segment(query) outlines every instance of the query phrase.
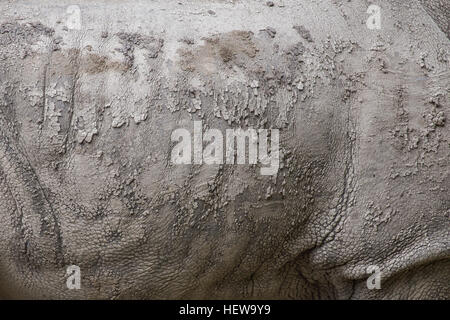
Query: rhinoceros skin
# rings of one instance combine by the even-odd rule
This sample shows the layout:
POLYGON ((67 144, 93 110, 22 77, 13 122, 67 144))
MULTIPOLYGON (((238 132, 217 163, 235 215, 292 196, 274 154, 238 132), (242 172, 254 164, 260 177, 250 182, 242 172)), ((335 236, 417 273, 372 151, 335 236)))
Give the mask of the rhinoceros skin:
POLYGON ((79 299, 450 299, 449 229, 450 201, 449 59, 448 1, 436 1, 275 1, 272 7, 261 1, 99 1, 80 1, 75 7, 71 1, 18 1, 0 2, 0 290, 2 298, 79 299), (182 127, 192 132, 194 121, 201 121, 204 129, 250 128, 280 130, 281 162, 276 176, 260 175, 260 165, 175 165, 171 160, 171 132, 182 127), (80 289, 69 289, 67 267, 79 266, 81 283, 80 289), (381 278, 379 289, 368 286, 372 270, 379 270, 381 278), (379 14, 380 25, 367 23, 373 14, 379 14))

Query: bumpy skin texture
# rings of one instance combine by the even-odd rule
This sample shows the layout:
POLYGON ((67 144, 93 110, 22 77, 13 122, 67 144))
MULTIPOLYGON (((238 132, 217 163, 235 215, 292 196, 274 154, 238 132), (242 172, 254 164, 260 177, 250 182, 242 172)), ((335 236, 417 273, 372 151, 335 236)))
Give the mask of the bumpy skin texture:
MULTIPOLYGON (((450 189, 449 66, 448 11, 431 13, 436 6, 426 6, 427 12, 418 1, 380 1, 382 23, 380 31, 366 28, 368 1, 275 1, 273 8, 257 1, 81 1, 82 30, 67 29, 67 8, 72 2, 36 1, 1 1, 0 7, 0 287, 3 298, 94 298, 117 299, 191 298, 396 299, 450 299, 449 244, 450 189), (258 166, 175 165, 170 162, 171 132, 178 127, 192 130, 193 120, 201 120, 206 128, 279 128, 283 155, 277 177, 261 176, 258 166), (66 289, 66 266, 74 264, 82 268, 81 290, 66 289), (368 290, 366 269, 374 264, 382 271, 381 290, 368 290)), ((440 0, 440 7, 448 8, 448 1, 440 0)))
POLYGON ((419 0, 425 9, 430 15, 443 32, 450 38, 450 1, 446 0, 435 0, 431 1, 427 0, 419 0))

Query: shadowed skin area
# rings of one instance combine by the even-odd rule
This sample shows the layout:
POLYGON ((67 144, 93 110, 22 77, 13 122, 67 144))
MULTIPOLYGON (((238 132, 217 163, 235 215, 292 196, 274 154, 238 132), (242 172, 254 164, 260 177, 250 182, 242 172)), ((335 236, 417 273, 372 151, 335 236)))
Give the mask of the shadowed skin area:
POLYGON ((448 128, 450 76, 449 69, 448 6, 445 1, 380 1, 381 29, 368 29, 367 1, 283 1, 270 7, 258 1, 129 1, 86 1, 80 4, 80 30, 76 26, 69 1, 1 2, 0 6, 0 298, 75 299, 446 299, 450 297, 449 249, 450 181, 449 175, 450 133, 448 128), (202 121, 204 129, 279 129, 281 150, 280 167, 275 176, 260 175, 261 165, 175 165, 171 160, 171 132, 182 127, 193 133, 193 121, 202 121), (68 290, 66 268, 75 264, 81 269, 81 289, 68 290), (378 266, 381 272, 381 290, 368 290, 366 283, 369 266, 378 266))

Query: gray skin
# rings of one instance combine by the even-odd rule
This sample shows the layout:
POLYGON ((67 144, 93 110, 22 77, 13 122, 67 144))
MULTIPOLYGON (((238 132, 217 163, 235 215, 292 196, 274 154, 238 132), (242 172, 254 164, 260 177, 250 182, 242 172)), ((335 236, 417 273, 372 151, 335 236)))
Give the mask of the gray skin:
POLYGON ((3 298, 73 299, 90 298, 113 299, 222 298, 245 299, 450 299, 450 138, 448 1, 414 1, 380 0, 375 3, 381 7, 381 30, 366 28, 368 1, 276 1, 271 8, 262 1, 80 1, 82 30, 68 28, 70 1, 0 1, 0 291, 3 298), (203 120, 204 128, 279 128, 283 155, 277 177, 261 176, 258 165, 174 165, 170 160, 172 131, 178 128, 192 129, 193 120, 203 120), (81 290, 66 288, 66 267, 74 264, 81 268, 81 290), (381 269, 381 290, 367 289, 367 268, 373 264, 381 269))

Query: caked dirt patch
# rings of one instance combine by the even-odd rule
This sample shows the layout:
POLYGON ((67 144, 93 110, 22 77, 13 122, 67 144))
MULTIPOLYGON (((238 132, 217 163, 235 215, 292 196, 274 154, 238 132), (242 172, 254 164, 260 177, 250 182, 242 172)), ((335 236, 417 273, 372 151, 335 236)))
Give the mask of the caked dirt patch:
POLYGON ((182 70, 191 72, 195 71, 208 74, 215 72, 224 66, 230 66, 234 64, 239 65, 244 65, 247 60, 255 58, 259 50, 256 45, 254 39, 254 34, 250 31, 244 31, 237 30, 227 33, 214 35, 210 37, 201 39, 206 43, 193 49, 179 49, 178 52, 180 56, 180 66, 182 70))
POLYGON ((83 71, 89 74, 96 74, 105 72, 110 70, 120 72, 125 72, 128 70, 128 66, 124 63, 118 62, 119 61, 114 61, 109 58, 105 56, 92 53, 89 53, 82 58, 82 71, 83 71))
POLYGON ((79 49, 71 49, 58 51, 52 53, 50 63, 51 68, 56 74, 56 70, 61 75, 73 75, 78 72, 88 74, 98 74, 110 71, 120 72, 120 73, 128 71, 128 66, 123 62, 119 61, 115 61, 106 56, 93 53, 81 53, 79 49))

